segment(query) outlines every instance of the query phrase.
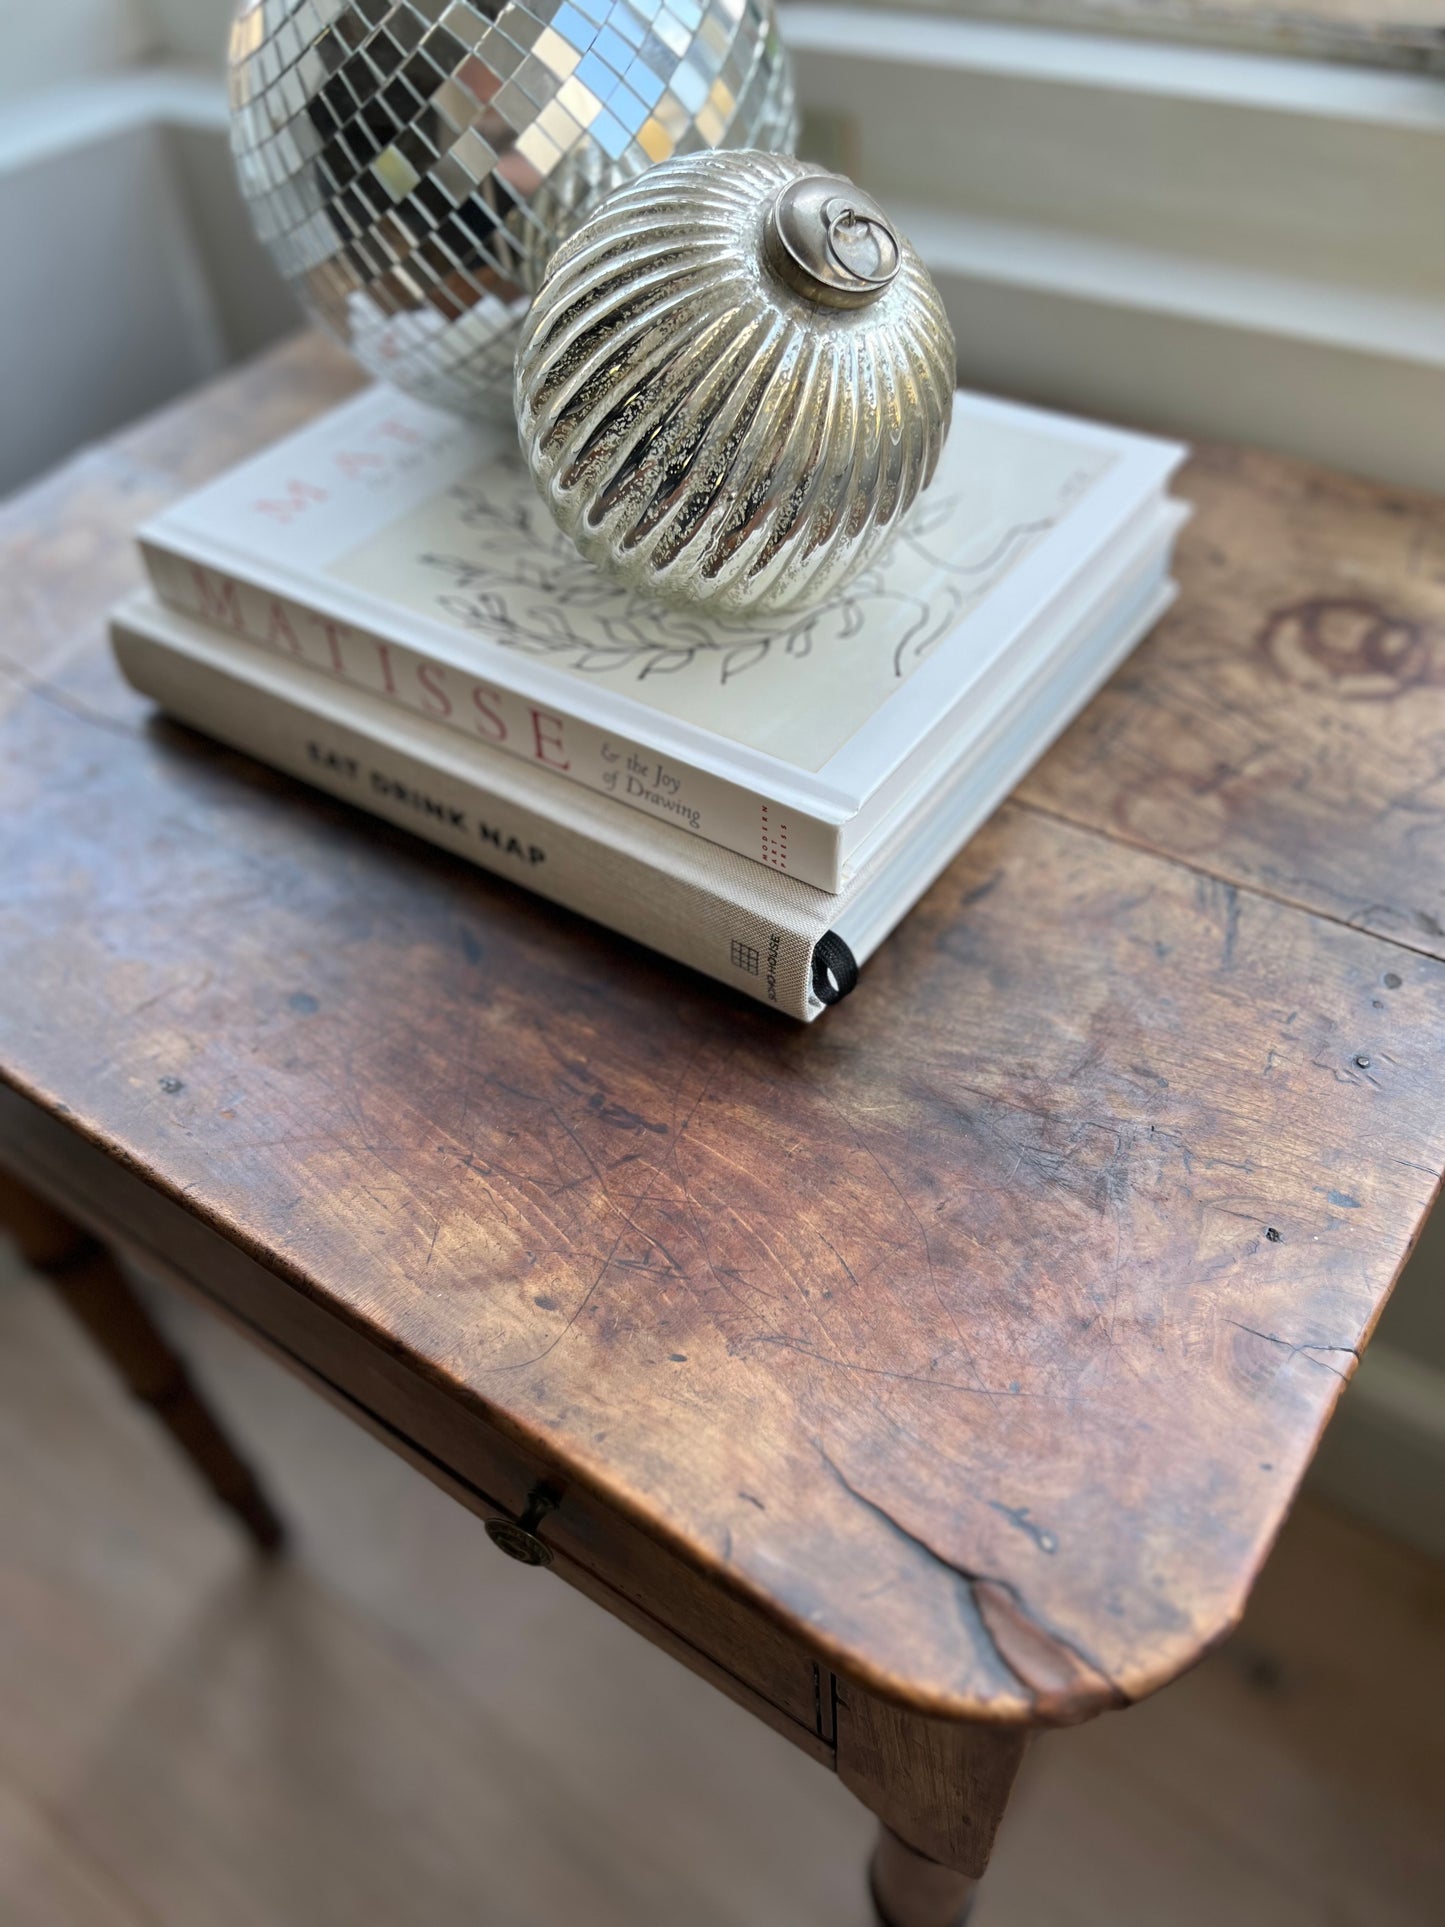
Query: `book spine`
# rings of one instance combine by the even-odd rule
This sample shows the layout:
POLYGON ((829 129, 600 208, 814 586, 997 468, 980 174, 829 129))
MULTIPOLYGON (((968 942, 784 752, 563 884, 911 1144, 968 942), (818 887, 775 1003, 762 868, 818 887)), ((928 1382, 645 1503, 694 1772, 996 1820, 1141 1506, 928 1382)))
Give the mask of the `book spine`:
POLYGON ((169 607, 272 654, 300 664, 480 742, 557 773, 664 822, 832 893, 843 887, 839 828, 736 783, 659 754, 634 740, 615 736, 570 714, 540 707, 513 692, 279 593, 142 537, 141 551, 155 592, 169 607))
POLYGON ((454 770, 435 766, 377 733, 315 712, 300 701, 176 649, 117 618, 112 625, 112 646, 129 683, 176 718, 243 752, 371 813, 803 1021, 811 1021, 825 1005, 812 991, 814 945, 827 932, 808 929, 799 919, 773 916, 739 892, 670 874, 572 823, 559 821, 454 770))

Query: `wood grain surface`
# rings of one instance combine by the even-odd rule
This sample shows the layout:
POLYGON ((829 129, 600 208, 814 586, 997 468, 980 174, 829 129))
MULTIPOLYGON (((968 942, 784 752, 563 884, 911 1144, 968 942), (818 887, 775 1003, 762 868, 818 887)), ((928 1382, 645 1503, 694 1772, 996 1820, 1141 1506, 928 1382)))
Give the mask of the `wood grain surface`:
MULTIPOLYGON (((838 1781, 566 1586, 498 1557, 474 1519, 202 1308, 167 1290, 150 1300, 287 1507, 293 1554, 261 1567, 143 1412, 128 1401, 40 1282, 22 1275, 0 1244, 0 1751, 0 1919, 9 1927, 726 1927, 865 1927, 864 1867, 874 1822, 838 1781)), ((1235 1636, 1185 1679, 1126 1714, 1040 1738, 1030 1749, 970 1927, 1440 1927, 1445 1880, 1439 1789, 1445 1781, 1445 1570, 1306 1499, 1294 1509, 1235 1636)))
POLYGON ((927 1714, 1017 1723, 1064 1722, 1145 1694, 1197 1659, 1235 1620, 1335 1399, 1433 1194, 1445 1153, 1442 967, 1422 926, 1445 695, 1440 586, 1409 559, 1430 553, 1437 509, 1275 459, 1211 455, 1184 476, 1201 512, 1186 538, 1180 610, 871 963, 856 995, 807 1031, 144 714, 100 651, 102 605, 134 576, 128 533, 137 513, 334 398, 350 379, 333 353, 307 343, 96 456, 5 513, 0 566, 21 591, 0 650, 29 685, 0 742, 0 1073, 415 1372, 788 1628, 842 1673, 927 1714), (1288 612, 1334 602, 1362 580, 1432 665, 1368 696, 1334 671, 1337 645, 1262 646, 1288 612), (1199 781, 1224 692, 1247 729, 1289 741, 1293 784, 1199 781), (1201 849, 1191 785, 1214 827, 1201 849))
POLYGON ((1197 521, 1180 550, 1181 607, 1141 649, 1019 791, 1032 804, 1437 957, 1445 956, 1445 502, 1241 449, 1214 446, 1194 456, 1182 486, 1197 506, 1197 521))

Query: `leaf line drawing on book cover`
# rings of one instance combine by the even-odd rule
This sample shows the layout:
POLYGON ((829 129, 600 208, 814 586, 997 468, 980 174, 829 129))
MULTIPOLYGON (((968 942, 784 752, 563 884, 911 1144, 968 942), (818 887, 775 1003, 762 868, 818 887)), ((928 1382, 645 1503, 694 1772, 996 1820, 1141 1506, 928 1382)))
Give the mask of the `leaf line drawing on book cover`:
POLYGON ((934 552, 929 539, 958 522, 958 496, 924 497, 906 521, 884 560, 857 577, 841 594, 810 611, 753 623, 705 620, 613 584, 582 558, 539 503, 520 464, 498 462, 448 491, 459 527, 479 538, 475 554, 423 552, 416 561, 436 581, 435 604, 453 621, 500 644, 580 673, 618 675, 638 683, 702 665, 724 686, 779 652, 798 661, 870 629, 890 638, 893 677, 904 680, 1031 543, 1057 524, 1052 515, 1003 529, 983 556, 972 561, 934 552))

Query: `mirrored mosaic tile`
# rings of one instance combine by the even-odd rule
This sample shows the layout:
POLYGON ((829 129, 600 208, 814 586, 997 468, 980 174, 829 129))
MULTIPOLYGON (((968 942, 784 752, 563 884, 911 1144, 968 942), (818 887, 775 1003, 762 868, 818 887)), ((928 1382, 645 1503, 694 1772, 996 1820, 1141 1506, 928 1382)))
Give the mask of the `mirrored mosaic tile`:
POLYGON ((605 195, 658 160, 716 145, 793 153, 797 129, 791 76, 770 0, 434 0, 244 0, 233 24, 229 56, 233 152, 258 234, 309 308, 370 370, 425 400, 465 411, 509 408, 517 329, 551 253, 605 195))

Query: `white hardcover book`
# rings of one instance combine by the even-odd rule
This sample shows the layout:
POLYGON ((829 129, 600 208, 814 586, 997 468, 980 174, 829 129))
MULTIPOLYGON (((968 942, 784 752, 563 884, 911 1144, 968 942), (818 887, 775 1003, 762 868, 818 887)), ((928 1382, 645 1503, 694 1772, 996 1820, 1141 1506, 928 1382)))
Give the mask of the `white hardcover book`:
POLYGON ((505 429, 460 421, 383 388, 372 388, 163 513, 141 530, 142 551, 159 598, 279 660, 284 659, 784 873, 833 892, 892 835, 922 783, 971 756, 1009 706, 1012 691, 1080 606, 1125 568, 1183 452, 1177 445, 961 393, 939 471, 881 562, 812 612, 744 622, 676 610, 608 584, 554 528, 505 429))
POLYGON ((806 1022, 851 990, 861 965, 1048 744, 1144 634, 1173 597, 1167 562, 1178 517, 1161 507, 1154 533, 1124 583, 1092 611, 1061 652, 1015 690, 966 770, 952 772, 835 894, 689 836, 523 761, 471 743, 382 699, 257 651, 140 595, 114 612, 114 651, 130 683, 180 720, 384 818, 806 1022))

